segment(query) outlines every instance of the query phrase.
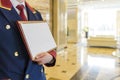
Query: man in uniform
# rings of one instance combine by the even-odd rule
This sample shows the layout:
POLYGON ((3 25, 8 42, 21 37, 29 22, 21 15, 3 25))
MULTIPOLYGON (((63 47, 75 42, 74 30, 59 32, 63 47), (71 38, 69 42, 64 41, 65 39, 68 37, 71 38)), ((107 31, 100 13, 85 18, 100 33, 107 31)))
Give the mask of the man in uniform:
POLYGON ((38 55, 36 57, 34 60, 35 61, 31 61, 26 50, 25 45, 24 45, 19 32, 17 28, 16 22, 19 20, 24 20, 20 15, 19 16, 20 12, 17 7, 17 5, 22 5, 24 6, 24 10, 25 16, 28 21, 42 20, 41 14, 40 13, 29 6, 26 1, 22 0, 0 0, 0 80, 46 80, 44 72, 44 69, 43 64, 47 66, 54 66, 55 64, 56 58, 56 54, 55 50, 53 50, 49 52, 45 52, 38 55))

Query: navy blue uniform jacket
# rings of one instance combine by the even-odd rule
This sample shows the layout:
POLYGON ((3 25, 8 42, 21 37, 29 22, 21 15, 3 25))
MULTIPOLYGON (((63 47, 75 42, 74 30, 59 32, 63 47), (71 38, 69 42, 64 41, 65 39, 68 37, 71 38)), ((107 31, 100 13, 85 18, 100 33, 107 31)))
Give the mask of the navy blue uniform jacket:
MULTIPOLYGON (((44 71, 43 65, 38 65, 37 63, 33 62, 29 59, 28 54, 22 40, 16 25, 16 21, 21 19, 13 7, 10 1, 11 0, 0 0, 0 80, 46 80, 45 76, 44 71)), ((32 21, 33 20, 42 20, 41 14, 35 10, 33 9, 26 3, 27 12, 28 16, 28 20, 32 21)), ((51 51, 50 53, 55 59, 56 53, 54 51, 51 51)), ((49 66, 53 66, 54 64, 54 63, 52 64, 45 65, 49 66)))

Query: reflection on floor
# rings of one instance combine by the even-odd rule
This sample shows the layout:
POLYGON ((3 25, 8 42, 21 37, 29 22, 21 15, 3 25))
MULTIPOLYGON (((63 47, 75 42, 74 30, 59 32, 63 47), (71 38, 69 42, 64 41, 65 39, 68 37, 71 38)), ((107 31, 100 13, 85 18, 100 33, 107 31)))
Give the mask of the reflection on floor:
POLYGON ((67 49, 64 50, 59 52, 58 53, 56 66, 54 67, 45 67, 46 74, 47 78, 47 80, 120 80, 120 58, 113 56, 112 53, 115 53, 120 51, 115 51, 118 49, 108 48, 102 48, 90 47, 86 47, 79 44, 69 44, 67 49))

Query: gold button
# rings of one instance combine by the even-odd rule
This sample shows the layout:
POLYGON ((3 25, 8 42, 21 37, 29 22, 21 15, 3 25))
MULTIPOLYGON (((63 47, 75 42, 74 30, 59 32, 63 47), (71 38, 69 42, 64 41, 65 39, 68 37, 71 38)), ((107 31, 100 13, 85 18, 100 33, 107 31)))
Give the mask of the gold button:
POLYGON ((25 78, 28 79, 29 79, 29 74, 26 74, 25 78))
POLYGON ((9 30, 11 28, 10 25, 6 25, 6 29, 9 30))
POLYGON ((19 56, 18 52, 16 52, 15 51, 14 56, 18 57, 16 56, 19 56))

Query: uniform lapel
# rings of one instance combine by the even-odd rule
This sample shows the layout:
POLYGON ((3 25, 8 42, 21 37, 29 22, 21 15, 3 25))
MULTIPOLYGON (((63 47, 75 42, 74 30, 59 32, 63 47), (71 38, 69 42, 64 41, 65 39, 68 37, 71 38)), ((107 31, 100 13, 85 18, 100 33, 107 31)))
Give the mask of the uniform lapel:
POLYGON ((13 7, 12 6, 11 10, 1 9, 1 11, 9 22, 11 22, 11 23, 21 19, 20 17, 17 13, 13 7))
POLYGON ((10 1, 11 0, 0 0, 0 8, 1 6, 0 10, 2 14, 3 12, 3 14, 8 21, 11 22, 18 20, 20 20, 20 17, 19 16, 13 7, 10 1))
POLYGON ((35 16, 33 12, 32 14, 32 11, 27 7, 26 6, 28 16, 28 20, 35 20, 35 16))

